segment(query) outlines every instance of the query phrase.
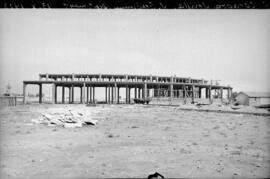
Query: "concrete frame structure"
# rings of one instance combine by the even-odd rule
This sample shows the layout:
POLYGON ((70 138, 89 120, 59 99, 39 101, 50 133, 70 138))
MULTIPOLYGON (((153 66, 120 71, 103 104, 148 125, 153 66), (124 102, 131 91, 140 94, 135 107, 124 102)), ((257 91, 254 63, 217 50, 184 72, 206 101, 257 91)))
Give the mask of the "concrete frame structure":
POLYGON ((153 90, 153 97, 169 95, 170 99, 177 98, 191 98, 193 103, 195 98, 201 98, 202 94, 202 89, 205 89, 205 96, 211 101, 212 96, 211 93, 212 90, 220 90, 221 100, 223 96, 223 90, 227 90, 227 98, 230 99, 232 92, 232 87, 228 86, 214 85, 212 83, 208 84, 208 81, 203 79, 196 79, 172 76, 166 76, 124 75, 98 74, 39 74, 39 80, 35 81, 23 81, 23 101, 25 104, 26 86, 31 84, 39 86, 39 103, 42 103, 42 84, 52 84, 52 103, 58 103, 57 98, 57 88, 62 86, 62 103, 65 103, 65 88, 69 88, 69 103, 74 103, 74 87, 80 87, 80 103, 95 103, 95 87, 105 87, 105 102, 114 104, 119 103, 120 88, 126 88, 126 103, 131 103, 131 89, 134 89, 134 98, 148 98, 150 94, 150 90, 153 90), (159 89, 166 89, 167 93, 161 92, 159 89))

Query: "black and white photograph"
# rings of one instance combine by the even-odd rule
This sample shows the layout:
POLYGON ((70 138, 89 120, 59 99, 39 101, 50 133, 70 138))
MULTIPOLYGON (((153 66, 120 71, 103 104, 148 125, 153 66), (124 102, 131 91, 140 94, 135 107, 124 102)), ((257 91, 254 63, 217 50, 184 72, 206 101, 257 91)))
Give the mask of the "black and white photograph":
POLYGON ((72 8, 48 8, 50 4, 44 4, 45 8, 25 8, 19 3, 19 9, 13 8, 14 4, 2 4, 0 11, 0 178, 6 179, 27 178, 270 178, 270 9, 183 9, 151 8, 148 3, 147 8, 85 8, 81 5, 74 9, 72 4, 61 4, 72 8))

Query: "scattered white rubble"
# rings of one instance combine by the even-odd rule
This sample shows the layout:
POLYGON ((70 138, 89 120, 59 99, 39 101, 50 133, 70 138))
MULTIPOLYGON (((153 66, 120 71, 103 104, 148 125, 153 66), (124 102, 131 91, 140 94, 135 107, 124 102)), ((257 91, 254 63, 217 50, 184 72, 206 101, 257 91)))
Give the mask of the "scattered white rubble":
POLYGON ((73 111, 69 109, 70 110, 65 110, 64 112, 60 111, 48 112, 42 112, 40 117, 32 120, 33 123, 44 124, 48 125, 49 126, 62 126, 66 128, 70 128, 81 127, 84 125, 95 125, 97 124, 97 120, 95 120, 91 119, 91 116, 83 114, 82 112, 77 111, 73 111))

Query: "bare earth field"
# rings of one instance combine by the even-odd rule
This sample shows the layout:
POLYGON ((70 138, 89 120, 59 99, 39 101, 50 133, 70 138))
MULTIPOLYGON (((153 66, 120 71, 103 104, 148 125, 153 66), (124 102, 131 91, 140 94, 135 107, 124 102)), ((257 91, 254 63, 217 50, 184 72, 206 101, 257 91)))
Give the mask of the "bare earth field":
POLYGON ((220 177, 225 178, 236 177, 247 178, 270 177, 270 121, 269 116, 257 116, 253 115, 190 111, 182 110, 178 107, 138 105, 98 105, 94 107, 87 107, 83 105, 44 105, 20 105, 16 107, 2 107, 0 112, 1 136, 0 148, 1 152, 0 178, 85 178, 96 177, 100 178, 111 177, 137 177, 146 178, 150 173, 159 172, 167 178, 192 177, 220 177), (31 120, 39 117, 42 111, 59 110, 66 108, 83 111, 99 121, 96 126, 85 126, 81 128, 74 128, 52 127, 40 124, 33 124, 31 120))

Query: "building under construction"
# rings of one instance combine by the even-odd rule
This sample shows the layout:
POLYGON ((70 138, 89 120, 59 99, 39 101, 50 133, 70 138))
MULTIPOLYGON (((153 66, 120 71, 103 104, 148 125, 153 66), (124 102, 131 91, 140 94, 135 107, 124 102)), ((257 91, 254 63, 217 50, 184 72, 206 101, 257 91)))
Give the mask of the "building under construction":
POLYGON ((232 92, 232 87, 220 85, 203 79, 198 79, 179 77, 175 76, 129 75, 94 74, 39 74, 39 80, 29 81, 23 81, 23 102, 26 103, 26 91, 28 85, 39 85, 39 103, 42 103, 42 86, 45 84, 52 84, 52 103, 75 103, 74 98, 74 88, 80 88, 80 103, 96 103, 95 88, 99 87, 104 88, 105 98, 105 103, 112 103, 116 104, 119 103, 120 97, 120 88, 125 88, 125 103, 132 103, 131 92, 134 92, 134 98, 146 99, 147 98, 167 98, 172 100, 176 98, 189 99, 193 102, 197 99, 204 97, 206 99, 218 98, 222 99, 226 98, 230 100, 232 92), (62 88, 61 100, 57 100, 57 89, 62 88), (223 91, 226 90, 226 97, 223 96, 223 91), (69 94, 65 94, 67 88, 69 94), (68 95, 68 100, 64 98, 68 95))

